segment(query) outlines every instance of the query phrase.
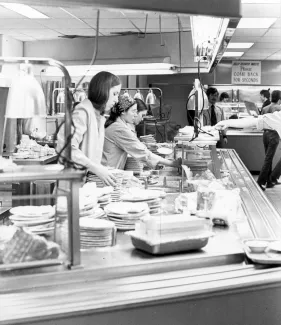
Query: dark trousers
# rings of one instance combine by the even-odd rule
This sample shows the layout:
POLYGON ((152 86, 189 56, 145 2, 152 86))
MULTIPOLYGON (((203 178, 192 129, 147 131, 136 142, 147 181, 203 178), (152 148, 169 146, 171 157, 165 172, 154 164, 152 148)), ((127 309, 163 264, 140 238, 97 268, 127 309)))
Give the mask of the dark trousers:
POLYGON ((271 174, 271 181, 275 182, 280 178, 281 174, 281 159, 280 159, 273 170, 271 174))
MULTIPOLYGON (((273 130, 265 130, 263 134, 263 140, 265 151, 265 158, 264 163, 263 165, 257 181, 260 185, 264 185, 267 183, 271 183, 272 164, 275 153, 279 143, 279 136, 277 132, 273 130)), ((281 166, 281 161, 280 163, 280 168, 281 166)))

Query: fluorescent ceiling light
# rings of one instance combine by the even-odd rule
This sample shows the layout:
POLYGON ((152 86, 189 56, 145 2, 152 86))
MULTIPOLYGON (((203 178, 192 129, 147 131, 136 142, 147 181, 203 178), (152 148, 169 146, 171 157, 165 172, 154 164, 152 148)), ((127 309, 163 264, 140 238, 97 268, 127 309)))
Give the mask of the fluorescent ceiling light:
POLYGON ((243 55, 245 53, 243 52, 224 52, 223 57, 238 57, 243 55))
POLYGON ((276 18, 241 18, 237 27, 238 28, 256 28, 263 29, 268 28, 278 19, 276 18))
POLYGON ((230 49, 248 48, 249 48, 255 43, 246 43, 246 42, 244 43, 232 42, 228 44, 227 48, 230 49))
POLYGON ((281 0, 241 0, 241 3, 248 4, 280 4, 281 2, 281 0))
MULTIPOLYGON (((92 76, 96 74, 101 71, 108 71, 117 75, 154 75, 173 74, 177 72, 171 69, 174 65, 166 63, 148 63, 146 64, 122 64, 100 65, 94 65, 90 67, 86 65, 66 66, 67 69, 71 77, 78 77, 82 76, 87 72, 87 76, 92 76)), ((62 76, 62 74, 57 68, 49 67, 46 70, 46 74, 49 76, 62 76)))
POLYGON ((42 18, 44 19, 48 19, 49 17, 36 10, 29 6, 23 4, 15 3, 6 3, 0 2, 0 5, 8 9, 16 12, 26 17, 33 19, 38 19, 42 18))

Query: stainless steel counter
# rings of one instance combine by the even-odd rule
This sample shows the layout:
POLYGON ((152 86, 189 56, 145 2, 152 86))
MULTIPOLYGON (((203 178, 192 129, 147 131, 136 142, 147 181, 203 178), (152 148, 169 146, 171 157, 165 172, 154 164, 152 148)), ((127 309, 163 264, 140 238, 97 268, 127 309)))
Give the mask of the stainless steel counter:
POLYGON ((120 233, 116 247, 90 250, 82 252, 82 267, 76 270, 39 274, 19 275, 0 277, 0 299, 1 303, 0 324, 54 324, 58 325, 71 324, 127 325, 131 324, 138 325, 146 324, 151 325, 167 324, 178 325, 185 323, 198 324, 235 324, 239 325, 252 324, 277 324, 280 314, 279 306, 276 302, 281 296, 281 268, 268 268, 249 265, 243 253, 240 240, 248 237, 281 238, 281 224, 280 217, 258 187, 234 150, 220 150, 221 168, 229 171, 234 181, 241 190, 243 205, 246 216, 235 226, 228 228, 214 228, 216 235, 202 251, 155 257, 134 249, 127 236, 120 233))

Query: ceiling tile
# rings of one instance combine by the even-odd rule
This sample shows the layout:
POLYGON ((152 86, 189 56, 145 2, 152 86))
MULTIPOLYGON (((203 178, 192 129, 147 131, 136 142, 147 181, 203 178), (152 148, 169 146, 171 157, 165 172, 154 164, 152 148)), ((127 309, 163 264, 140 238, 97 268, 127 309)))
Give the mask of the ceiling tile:
POLYGON ((0 15, 1 19, 4 18, 23 18, 23 16, 11 10, 5 8, 1 6, 0 7, 0 15))
POLYGON ((269 28, 273 29, 272 28, 274 29, 277 28, 281 28, 281 18, 278 18, 276 22, 269 28))
MULTIPOLYGON (((111 27, 110 28, 112 29, 125 28, 134 30, 135 29, 131 22, 128 19, 124 18, 122 19, 100 19, 100 25, 99 23, 100 29, 111 27)), ((85 19, 84 21, 88 24, 94 28, 96 27, 96 19, 85 19)))
POLYGON ((119 9, 102 9, 100 12, 100 18, 103 19, 116 18, 120 18, 118 19, 124 18, 124 14, 123 16, 121 12, 119 9))
POLYGON ((9 28, 18 29, 24 29, 22 28, 29 29, 41 29, 45 27, 35 20, 27 19, 8 19, 4 18, 6 19, 0 19, 0 29, 11 29, 9 28))
MULTIPOLYGON (((92 19, 96 19, 97 17, 97 11, 99 11, 95 8, 87 7, 83 7, 75 8, 77 7, 73 7, 69 8, 62 8, 64 9, 71 14, 67 14, 69 19, 73 14, 76 17, 81 19, 85 18, 92 19)), ((100 13, 100 17, 101 19, 101 15, 100 13)))
POLYGON ((273 54, 277 51, 279 50, 277 49, 254 49, 250 48, 246 53, 248 55, 266 55, 268 56, 273 54))
POLYGON ((132 18, 145 19, 146 17, 146 15, 152 14, 147 12, 142 11, 126 10, 122 10, 122 11, 125 15, 127 18, 134 19, 132 18))
POLYGON ((267 57, 267 60, 281 60, 281 51, 279 52, 267 57))
POLYGON ((241 9, 241 14, 243 18, 260 18, 258 17, 265 18, 273 18, 280 17, 280 5, 278 4, 242 4, 241 9))
MULTIPOLYGON (((161 28, 164 29, 173 29, 178 30, 178 22, 177 18, 162 18, 161 21, 161 28)), ((159 31, 159 18, 153 19, 149 18, 147 22, 147 28, 149 29, 153 28, 154 29, 158 28, 159 31)), ((140 28, 145 28, 145 19, 132 19, 133 23, 140 28)))
POLYGON ((263 36, 266 37, 279 37, 277 38, 281 37, 281 29, 269 29, 265 35, 263 36))
POLYGON ((75 29, 69 28, 71 29, 59 29, 59 32, 65 35, 72 35, 89 36, 93 36, 93 38, 96 34, 96 32, 95 30, 90 28, 80 29, 75 29))
POLYGON ((236 36, 235 35, 231 38, 231 42, 254 42, 254 43, 260 40, 262 38, 260 37, 244 36, 246 37, 236 36))
POLYGON ((48 29, 42 29, 38 30, 30 29, 22 29, 20 32, 25 35, 31 37, 38 39, 55 39, 57 38, 62 34, 55 31, 48 29))
POLYGON ((279 42, 269 42, 265 44, 264 42, 260 42, 256 43, 252 46, 252 48, 257 49, 265 49, 263 48, 271 49, 279 49, 279 47, 281 51, 281 40, 280 38, 279 42))
POLYGON ((73 18, 74 19, 68 18, 70 19, 35 19, 36 21, 44 26, 52 29, 67 28, 85 28, 88 26, 82 22, 78 20, 73 18))
POLYGON ((234 36, 240 37, 251 36, 255 37, 262 36, 267 32, 267 29, 257 29, 245 28, 247 29, 242 28, 240 29, 236 29, 234 33, 234 36))
MULTIPOLYGON (((69 18, 69 14, 68 14, 59 8, 61 7, 57 7, 41 6, 31 6, 35 9, 51 18, 69 18)), ((67 9, 66 7, 65 9, 67 9)))

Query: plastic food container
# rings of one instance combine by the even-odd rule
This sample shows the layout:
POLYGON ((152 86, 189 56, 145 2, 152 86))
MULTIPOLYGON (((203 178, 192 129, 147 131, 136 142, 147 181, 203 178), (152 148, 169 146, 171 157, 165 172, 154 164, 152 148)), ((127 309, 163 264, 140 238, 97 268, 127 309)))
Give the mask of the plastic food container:
POLYGON ((151 243, 147 241, 143 238, 141 238, 133 231, 127 232, 127 234, 130 235, 134 247, 138 249, 154 255, 162 255, 180 252, 198 250, 206 246, 210 237, 214 234, 211 232, 207 232, 200 235, 201 236, 192 237, 185 239, 178 240, 166 242, 151 243))

